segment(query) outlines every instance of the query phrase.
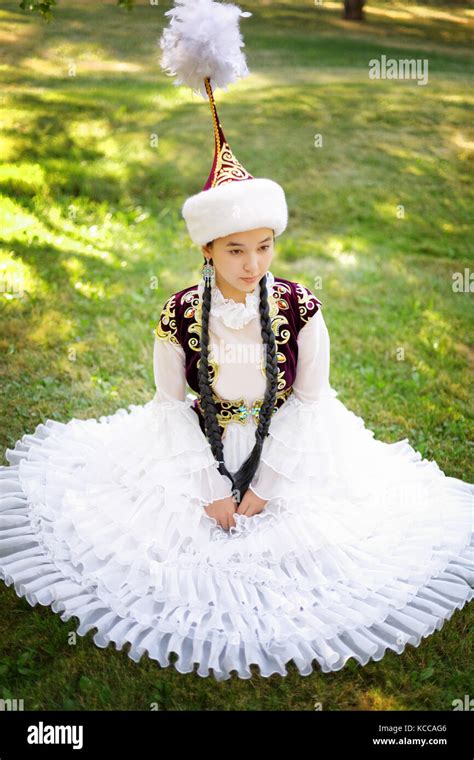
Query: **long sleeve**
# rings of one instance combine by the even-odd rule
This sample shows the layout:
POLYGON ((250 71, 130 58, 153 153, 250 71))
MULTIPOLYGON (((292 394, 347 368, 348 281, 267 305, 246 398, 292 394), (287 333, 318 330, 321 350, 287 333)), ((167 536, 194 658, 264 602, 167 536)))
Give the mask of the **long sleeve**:
POLYGON ((204 496, 202 500, 208 503, 232 495, 232 482, 220 473, 209 443, 202 431, 197 416, 186 397, 185 353, 181 345, 166 339, 160 339, 155 335, 153 358, 153 366, 156 390, 153 400, 154 423, 156 431, 160 434, 157 438, 161 442, 162 458, 167 460, 170 472, 175 472, 176 487, 185 487, 185 482, 196 484, 191 487, 204 496))
POLYGON ((167 340, 158 339, 155 334, 153 361, 154 376, 156 388, 155 399, 158 402, 172 400, 185 401, 186 395, 185 354, 181 345, 167 340))
POLYGON ((274 415, 270 425, 269 433, 264 442, 260 464, 249 487, 261 498, 268 500, 273 497, 289 495, 296 485, 306 484, 309 490, 315 476, 319 481, 328 463, 327 456, 329 448, 327 439, 320 423, 320 413, 322 406, 338 395, 329 382, 330 363, 330 339, 321 308, 302 328, 298 336, 298 356, 297 371, 293 386, 294 393, 274 415))
POLYGON ((303 402, 319 401, 325 397, 337 395, 335 391, 330 387, 329 377, 330 369, 330 339, 321 308, 306 324, 301 330, 298 336, 298 358, 296 378, 293 384, 293 390, 297 398, 303 402))

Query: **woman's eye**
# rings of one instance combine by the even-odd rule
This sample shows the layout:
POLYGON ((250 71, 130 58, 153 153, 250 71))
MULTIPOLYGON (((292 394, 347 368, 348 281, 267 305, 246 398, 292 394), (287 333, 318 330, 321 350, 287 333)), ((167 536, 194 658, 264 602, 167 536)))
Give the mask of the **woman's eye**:
MULTIPOLYGON (((241 253, 241 250, 239 249, 230 249, 229 253, 230 252, 232 254, 237 254, 241 253)), ((270 248, 270 245, 266 244, 268 245, 261 246, 260 249, 261 250, 266 250, 270 248)))

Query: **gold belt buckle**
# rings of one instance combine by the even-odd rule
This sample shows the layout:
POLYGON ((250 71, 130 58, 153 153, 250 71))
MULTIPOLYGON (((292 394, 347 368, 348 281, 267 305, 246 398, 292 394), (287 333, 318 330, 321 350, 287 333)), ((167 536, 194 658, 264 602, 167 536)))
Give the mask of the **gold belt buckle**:
POLYGON ((246 424, 252 415, 257 419, 259 415, 263 400, 258 399, 251 405, 253 406, 249 407, 244 404, 236 408, 236 413, 239 417, 239 419, 244 420, 246 424))
MULTIPOLYGON (((213 398, 218 410, 217 416, 219 425, 225 429, 232 420, 246 425, 253 416, 257 425, 260 412, 264 399, 256 399, 251 406, 246 405, 241 398, 240 403, 228 401, 221 398, 218 394, 213 391, 213 398)), ((292 385, 283 391, 278 393, 273 411, 274 414, 281 405, 293 392, 292 385)), ((201 403, 201 397, 197 396, 197 405, 201 413, 203 414, 201 403)))

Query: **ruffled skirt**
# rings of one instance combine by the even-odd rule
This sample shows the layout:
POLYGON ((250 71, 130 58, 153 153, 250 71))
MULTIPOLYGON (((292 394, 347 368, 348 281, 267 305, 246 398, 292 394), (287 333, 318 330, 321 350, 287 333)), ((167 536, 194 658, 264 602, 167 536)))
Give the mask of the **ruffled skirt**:
MULTIPOLYGON (((292 397, 274 414, 253 486, 256 493, 269 501, 262 512, 251 517, 235 514, 236 527, 226 532, 203 508, 224 494, 224 483, 190 403, 191 395, 186 402, 132 405, 109 416, 85 420, 73 418, 66 424, 48 419, 5 453, 10 466, 0 467, 0 577, 32 605, 48 605, 66 621, 75 615, 80 636, 93 629, 96 646, 123 648, 137 662, 145 653, 166 668, 172 651, 179 657, 173 664, 180 673, 195 672, 221 681, 235 672, 241 679, 251 678, 254 663, 262 676, 285 675, 291 660, 302 675, 309 675, 315 666, 326 672, 341 670, 351 657, 361 665, 380 660, 389 648, 400 655, 408 644, 417 646, 474 596, 473 485, 445 475, 434 461, 423 460, 406 439, 390 444, 377 440, 362 420, 340 402, 335 395, 307 405, 292 397)), ((255 444, 255 424, 251 418, 247 424, 230 423, 223 438, 226 466, 234 473, 255 444)))

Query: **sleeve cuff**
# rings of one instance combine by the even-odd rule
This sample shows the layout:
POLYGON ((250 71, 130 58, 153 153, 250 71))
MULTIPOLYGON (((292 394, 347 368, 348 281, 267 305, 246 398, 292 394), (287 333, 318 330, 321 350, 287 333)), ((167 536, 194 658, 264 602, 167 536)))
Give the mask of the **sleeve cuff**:
POLYGON ((311 492, 327 479, 332 466, 332 457, 330 443, 321 420, 320 410, 327 400, 336 396, 337 392, 332 389, 317 401, 303 402, 294 396, 290 397, 274 416, 270 426, 269 433, 264 442, 259 466, 249 486, 256 495, 265 500, 281 497, 288 498, 298 493, 311 492))
MULTIPOLYGON (((147 458, 149 464, 163 470, 174 491, 187 494, 191 498, 199 498, 204 506, 218 500, 232 495, 232 484, 230 479, 220 473, 209 443, 201 430, 197 416, 190 406, 189 400, 182 401, 174 399, 165 401, 158 401, 156 395, 152 400, 152 425, 157 434, 154 445, 147 458)), ((145 467, 146 461, 140 466, 145 467)))

